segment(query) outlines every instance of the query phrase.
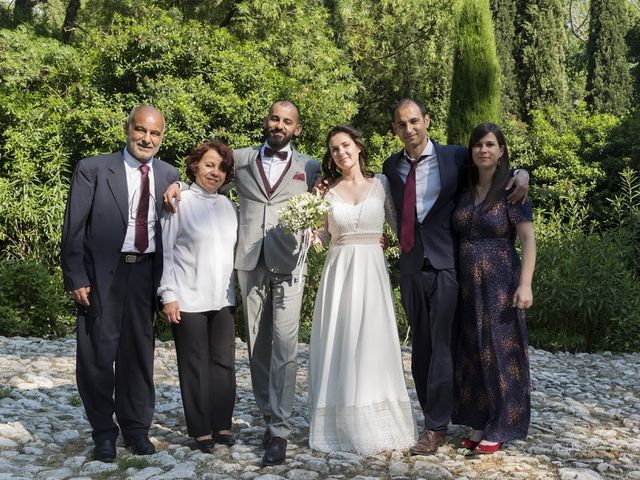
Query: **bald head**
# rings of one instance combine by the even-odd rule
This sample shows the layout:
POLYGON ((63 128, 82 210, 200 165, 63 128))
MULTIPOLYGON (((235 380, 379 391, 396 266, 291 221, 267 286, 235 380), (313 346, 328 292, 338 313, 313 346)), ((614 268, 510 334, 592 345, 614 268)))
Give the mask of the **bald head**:
POLYGON ((145 114, 153 114, 159 116, 162 120, 164 126, 164 117, 160 111, 152 105, 146 104, 141 104, 143 105, 138 105, 132 108, 130 112, 128 117, 127 124, 131 123, 137 113, 145 114))
POLYGON ((296 118, 296 122, 299 123, 300 121, 300 110, 294 102, 284 99, 286 100, 278 100, 273 103, 270 108, 269 112, 270 114, 278 107, 284 107, 288 109, 292 109, 295 110, 296 118))

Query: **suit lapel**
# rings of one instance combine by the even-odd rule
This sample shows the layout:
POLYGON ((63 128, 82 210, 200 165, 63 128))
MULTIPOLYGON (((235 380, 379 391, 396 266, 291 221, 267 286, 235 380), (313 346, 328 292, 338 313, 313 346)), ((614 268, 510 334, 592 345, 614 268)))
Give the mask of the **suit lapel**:
POLYGON ((162 207, 164 191, 163 186, 169 183, 165 179, 166 173, 162 165, 156 157, 153 162, 154 183, 155 199, 155 207, 157 215, 157 218, 160 218, 162 211, 162 207))
POLYGON ((422 223, 425 223, 432 213, 432 212, 436 211, 442 201, 447 198, 447 195, 443 195, 443 193, 447 187, 446 182, 448 176, 446 170, 448 166, 446 155, 440 145, 436 141, 431 140, 433 144, 438 164, 438 170, 440 181, 440 190, 438 197, 425 217, 422 223))
POLYGON ((128 205, 128 191, 126 178, 126 174, 122 152, 120 152, 113 155, 111 159, 111 163, 108 168, 110 174, 107 179, 107 182, 112 193, 116 204, 119 210, 125 225, 127 225, 129 212, 128 205))
POLYGON ((268 198, 268 193, 260 172, 258 165, 258 157, 262 144, 249 153, 248 164, 250 170, 256 183, 264 196, 268 198))

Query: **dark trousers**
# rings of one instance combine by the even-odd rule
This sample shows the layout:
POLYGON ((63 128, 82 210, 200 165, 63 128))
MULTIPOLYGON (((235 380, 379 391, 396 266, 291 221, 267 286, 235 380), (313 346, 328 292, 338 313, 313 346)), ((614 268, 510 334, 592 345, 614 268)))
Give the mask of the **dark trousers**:
POLYGON ((401 276, 401 292, 402 300, 412 331, 412 372, 419 401, 423 411, 426 429, 445 431, 450 420, 453 404, 453 381, 454 377, 452 348, 454 325, 458 296, 458 284, 455 270, 437 270, 432 267, 427 267, 417 274, 401 276))
POLYGON ((93 430, 92 436, 96 442, 108 439, 117 439, 119 428, 126 440, 134 435, 147 434, 153 417, 155 397, 153 377, 154 344, 153 321, 154 314, 152 270, 152 257, 145 261, 135 264, 118 263, 111 288, 102 305, 101 312, 96 316, 80 310, 77 321, 77 341, 76 374, 78 388, 89 421, 93 430), (115 412, 117 424, 112 420, 115 412))
POLYGON ((220 310, 199 313, 181 312, 181 320, 178 325, 172 324, 172 329, 175 342, 181 392, 188 433, 191 437, 198 437, 224 430, 230 429, 235 400, 236 387, 235 376, 235 327, 232 307, 225 307, 220 310))

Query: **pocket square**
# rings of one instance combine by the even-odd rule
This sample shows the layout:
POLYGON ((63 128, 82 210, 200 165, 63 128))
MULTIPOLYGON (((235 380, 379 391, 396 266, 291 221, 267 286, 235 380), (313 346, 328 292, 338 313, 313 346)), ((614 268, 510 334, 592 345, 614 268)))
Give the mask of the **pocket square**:
POLYGON ((306 178, 304 172, 296 172, 293 177, 294 180, 297 180, 306 181, 306 178))

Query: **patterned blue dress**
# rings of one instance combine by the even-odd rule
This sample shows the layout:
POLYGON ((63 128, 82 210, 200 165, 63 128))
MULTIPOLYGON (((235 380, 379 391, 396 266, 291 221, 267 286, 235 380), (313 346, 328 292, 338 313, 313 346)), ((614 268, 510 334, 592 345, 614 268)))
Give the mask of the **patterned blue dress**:
POLYGON ((459 235, 459 276, 461 291, 461 302, 459 308, 459 333, 456 357, 453 423, 466 425, 484 431, 483 438, 488 441, 501 442, 526 438, 530 417, 530 381, 528 355, 528 342, 524 312, 512 307, 512 298, 519 283, 520 271, 520 259, 515 249, 516 225, 521 222, 532 221, 531 203, 509 205, 505 197, 487 212, 483 201, 476 206, 471 195, 465 192, 460 198, 453 217, 453 226, 459 235))

